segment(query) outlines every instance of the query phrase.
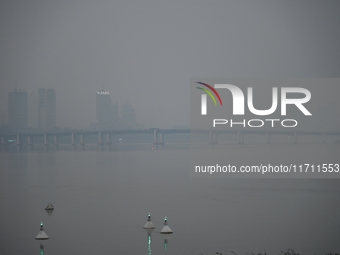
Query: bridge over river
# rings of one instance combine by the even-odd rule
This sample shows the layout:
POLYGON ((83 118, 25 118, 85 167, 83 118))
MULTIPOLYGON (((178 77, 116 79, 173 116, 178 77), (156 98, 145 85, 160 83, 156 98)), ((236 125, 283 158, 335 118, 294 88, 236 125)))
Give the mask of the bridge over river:
POLYGON ((150 134, 153 140, 149 142, 155 145, 164 145, 166 135, 173 134, 193 134, 208 135, 210 144, 218 144, 218 136, 224 134, 231 134, 237 137, 237 141, 240 145, 245 142, 244 136, 263 135, 265 143, 271 143, 272 136, 285 135, 292 137, 292 142, 298 143, 300 136, 315 136, 322 137, 318 140, 321 142, 325 142, 327 136, 340 136, 340 131, 315 131, 269 130, 253 130, 249 129, 245 130, 235 130, 227 129, 223 130, 193 129, 164 129, 152 128, 150 129, 128 130, 114 130, 92 131, 82 130, 54 131, 47 132, 39 131, 13 132, 0 134, 1 146, 4 147, 10 144, 15 144, 19 147, 24 145, 31 147, 35 145, 41 145, 48 146, 52 145, 56 147, 60 145, 59 141, 62 136, 64 141, 66 139, 68 145, 75 146, 79 145, 84 146, 87 144, 95 144, 103 146, 112 144, 112 136, 147 134, 150 134), (96 137, 95 142, 87 141, 86 137, 96 137))

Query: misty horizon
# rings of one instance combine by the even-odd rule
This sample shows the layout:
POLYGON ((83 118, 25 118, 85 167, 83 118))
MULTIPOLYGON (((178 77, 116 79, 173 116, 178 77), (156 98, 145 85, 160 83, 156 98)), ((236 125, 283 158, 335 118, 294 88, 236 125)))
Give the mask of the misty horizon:
MULTIPOLYGON (((339 39, 337 26, 340 22, 338 2, 299 1, 232 1, 215 3, 190 1, 165 3, 143 2, 144 3, 102 1, 94 3, 90 1, 74 1, 66 3, 35 1, 30 2, 12 1, 2 1, 0 5, 0 30, 2 34, 0 73, 1 90, 0 97, 0 116, 4 125, 7 120, 7 94, 15 89, 27 90, 30 108, 34 108, 35 102, 31 99, 39 88, 54 88, 57 96, 57 127, 82 128, 87 127, 96 116, 95 109, 95 93, 102 89, 110 91, 112 102, 120 105, 129 102, 136 110, 137 122, 147 127, 169 128, 174 125, 189 126, 190 79, 196 77, 290 77, 315 78, 338 77, 338 68, 340 61, 337 51, 339 39)), ((29 126, 35 126, 34 113, 29 112, 29 126)))
POLYGON ((340 134, 340 50, 340 0, 237 0, 215 1, 199 0, 145 1, 79 0, 62 1, 50 0, 2 0, 0 5, 0 217, 3 221, 0 230, 0 254, 162 254, 291 254, 339 254, 340 165, 339 158, 340 134), (42 221, 49 240, 35 240, 42 221), (152 214, 154 232, 144 229, 148 213, 152 214), (162 234, 163 225, 167 223, 173 234, 162 234), (45 211, 48 203, 54 204, 53 212, 45 211), (16 90, 28 93, 12 93, 16 90))

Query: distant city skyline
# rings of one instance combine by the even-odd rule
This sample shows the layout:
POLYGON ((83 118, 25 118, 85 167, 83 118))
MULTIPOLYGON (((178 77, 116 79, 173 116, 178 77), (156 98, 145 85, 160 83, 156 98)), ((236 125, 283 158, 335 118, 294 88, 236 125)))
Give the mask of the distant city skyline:
POLYGON ((96 120, 91 122, 91 128, 94 129, 108 130, 109 129, 135 129, 142 126, 137 124, 136 119, 136 112, 134 108, 131 104, 127 103, 123 104, 119 107, 118 103, 112 104, 110 91, 101 90, 96 93, 96 120))
MULTIPOLYGON (((28 93, 24 89, 13 90, 19 92, 24 92, 26 99, 21 103, 17 103, 17 105, 24 105, 27 112, 27 124, 12 124, 15 122, 12 112, 15 107, 9 107, 11 101, 15 101, 9 96, 14 91, 8 93, 8 112, 0 112, 0 127, 5 126, 12 128, 18 125, 25 128, 75 128, 70 125, 66 126, 56 125, 58 116, 60 122, 63 122, 64 115, 57 114, 57 100, 56 93, 54 88, 39 88, 37 91, 28 93)), ((85 125, 76 128, 95 129, 132 129, 156 127, 159 128, 186 127, 190 125, 182 125, 174 123, 167 127, 163 127, 158 124, 147 123, 146 125, 137 121, 138 114, 136 112, 134 106, 127 102, 119 105, 116 99, 112 105, 111 94, 108 90, 101 90, 92 93, 92 98, 96 99, 96 103, 91 107, 95 114, 91 116, 91 110, 88 115, 90 121, 85 125), (98 98, 107 99, 102 101, 102 106, 98 106, 98 98), (98 112, 101 107, 101 113, 98 112)), ((337 109, 339 109, 339 101, 336 101, 337 93, 328 94, 328 90, 318 91, 318 94, 315 93, 317 88, 312 88, 312 98, 311 111, 313 114, 313 125, 308 125, 302 122, 298 125, 304 130, 316 130, 335 131, 340 129, 340 123, 337 117, 337 109), (317 95, 320 100, 315 100, 317 95)), ((290 110, 290 116, 293 116, 297 109, 294 108, 290 110)), ((332 79, 324 79, 325 86, 332 79)), ((79 95, 75 93, 73 100, 77 100, 79 95)), ((338 88, 330 87, 335 92, 338 88)), ((68 102, 60 100, 67 104, 68 102)), ((260 106, 264 108, 267 106, 260 106)))
MULTIPOLYGON (((19 129, 34 128, 43 129, 66 128, 71 128, 69 127, 59 127, 56 123, 57 110, 56 103, 57 99, 55 89, 51 88, 39 88, 37 91, 37 97, 35 93, 30 93, 30 95, 25 91, 18 91, 16 90, 8 93, 8 120, 6 120, 4 112, 0 115, 1 121, 0 127, 6 126, 12 129, 19 129), (28 125, 29 122, 33 123, 31 119, 37 119, 36 125, 28 125), (31 115, 27 114, 31 111, 31 115)), ((135 109, 131 104, 127 103, 122 104, 119 108, 118 102, 112 104, 110 93, 109 91, 100 90, 95 93, 96 97, 96 104, 92 107, 96 109, 96 115, 94 119, 82 128, 87 128, 98 130, 123 129, 131 129, 144 128, 144 124, 138 124, 136 120, 137 116, 135 109)))
MULTIPOLYGON (((57 93, 56 104, 56 122, 58 127, 86 128, 96 116, 96 98, 92 95, 101 89, 111 91, 112 102, 122 105, 128 102, 136 109, 136 122, 151 127, 169 128, 175 125, 190 126, 190 99, 189 86, 191 78, 229 77, 234 78, 277 77, 323 78, 339 76, 340 58, 338 52, 340 14, 339 10, 340 2, 336 1, 283 1, 260 0, 256 1, 221 1, 212 3, 208 1, 166 1, 158 2, 104 1, 94 2, 89 0, 60 2, 4 0, 0 4, 0 30, 2 34, 0 72, 0 112, 8 120, 8 93, 16 88, 26 90, 29 98, 36 97, 36 101, 29 100, 29 126, 34 127, 38 121, 36 114, 38 88, 54 88, 57 93)), ((321 108, 324 104, 331 103, 338 109, 337 88, 329 90, 321 86, 312 92, 311 104, 321 108), (327 97, 327 101, 317 98, 318 94, 327 97)))
POLYGON ((1 226, 0 254, 35 254, 45 252, 49 255, 62 254, 217 254, 340 254, 339 225, 340 162, 339 158, 340 134, 340 0, 227 0, 223 1, 193 0, 144 1, 92 0, 0 0, 0 188, 1 192, 0 207, 1 226), (41 220, 51 241, 34 241, 41 220), (146 214, 151 212, 156 228, 153 233, 143 230, 146 214), (169 225, 174 232, 172 236, 161 235, 164 216, 169 217, 169 225), (305 88, 311 94, 290 92, 283 88, 305 88), (44 210, 47 203, 54 203, 54 215, 44 210), (221 84, 233 85, 239 88, 234 94, 227 88, 221 84), (200 90, 210 88, 196 82, 208 84, 218 92, 200 90), (300 110, 303 106, 312 114, 306 115, 300 110), (26 91, 22 95, 10 94, 16 91, 26 91))

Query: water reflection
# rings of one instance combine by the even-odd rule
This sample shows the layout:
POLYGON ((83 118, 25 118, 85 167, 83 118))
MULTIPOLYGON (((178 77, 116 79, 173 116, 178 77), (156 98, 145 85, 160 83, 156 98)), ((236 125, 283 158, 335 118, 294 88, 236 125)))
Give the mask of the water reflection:
POLYGON ((54 210, 54 206, 50 203, 48 203, 48 204, 45 208, 46 213, 47 211, 48 216, 52 215, 52 214, 54 210))
MULTIPOLYGON (((119 151, 97 153, 97 146, 88 146, 85 152, 70 153, 70 146, 61 146, 60 150, 54 152, 52 147, 49 154, 40 153, 44 148, 36 146, 33 153, 24 154, 4 153, 0 154, 0 167, 1 171, 0 186, 1 196, 0 207, 6 209, 0 210, 0 218, 6 219, 2 225, 3 232, 11 232, 13 225, 26 224, 26 220, 36 218, 37 211, 43 210, 47 199, 57 206, 56 214, 49 217, 41 211, 42 218, 50 222, 55 236, 64 238, 64 226, 72 225, 79 226, 85 230, 91 230, 93 221, 87 220, 95 215, 97 206, 105 205, 105 209, 100 215, 99 223, 105 225, 109 221, 123 231, 115 238, 94 239, 98 246, 94 247, 93 242, 82 242, 81 245, 69 246, 68 251, 75 254, 104 254, 111 246, 123 251, 128 246, 132 253, 139 253, 141 248, 144 254, 167 253, 178 253, 190 249, 188 254, 197 254, 204 251, 216 251, 216 245, 222 250, 229 249, 224 242, 215 240, 214 236, 224 236, 232 243, 237 254, 244 254, 250 250, 256 252, 260 246, 273 253, 279 251, 280 244, 276 242, 265 242, 277 234, 274 239, 285 238, 285 243, 296 244, 296 235, 286 237, 285 231, 291 226, 307 234, 298 243, 307 252, 314 249, 318 253, 322 253, 316 241, 324 236, 320 233, 315 233, 311 230, 316 227, 328 233, 323 245, 333 251, 338 251, 339 244, 334 226, 340 222, 338 217, 340 184, 338 180, 230 180, 226 179, 206 180, 192 180, 184 169, 189 168, 188 159, 189 148, 171 148, 161 151, 150 151, 150 145, 124 147, 119 151), (155 210, 155 216, 165 212, 171 214, 182 239, 176 241, 176 236, 163 235, 159 233, 163 226, 158 222, 157 228, 149 235, 148 230, 142 230, 143 224, 137 229, 139 222, 134 215, 142 215, 147 210, 155 210), (200 222, 212 210, 214 216, 206 227, 207 232, 214 233, 204 243, 200 241, 200 226, 193 226, 192 235, 186 235, 187 230, 186 221, 200 222), (239 237, 227 232, 221 224, 227 212, 230 217, 230 229, 238 229, 239 237), (130 234, 129 230, 138 229, 133 235, 140 235, 141 247, 131 246, 130 234), (264 226, 266 234, 254 236, 249 233, 249 228, 256 229, 260 223, 264 226), (292 213, 292 221, 288 220, 287 213, 282 209, 293 205, 297 210, 292 213), (106 212, 115 210, 116 206, 123 209, 117 211, 117 218, 106 212), (126 222, 135 217, 130 227, 126 228, 126 222), (23 205, 24 210, 17 212, 17 204, 23 205), (154 204, 171 210, 155 209, 154 204), (192 248, 186 246, 188 241, 197 246, 192 248), (308 220, 300 221, 303 217, 307 210, 308 220), (327 215, 327 219, 317 217, 322 214, 327 215), (75 209, 73 201, 79 201, 75 209), (273 223, 279 232, 272 229, 273 223), (247 211, 250 205, 253 212, 247 211), (58 205, 62 204, 62 208, 58 210, 58 205), (183 211, 182 205, 188 207, 183 211), (147 200, 140 199, 147 196, 147 200), (145 235, 147 242, 145 246, 145 235)), ((274 157, 291 151, 295 152, 294 146, 280 146, 278 153, 275 146, 253 151, 254 146, 242 146, 235 148, 226 149, 226 159, 237 157, 240 151, 250 157, 262 157, 262 150, 266 151, 266 157, 274 157)), ((0 243, 0 254, 5 254, 4 250, 11 250, 13 254, 19 254, 20 250, 15 241, 6 236, 0 243)), ((93 231, 80 231, 75 228, 70 228, 71 241, 91 240, 93 231)), ((49 249, 53 243, 52 253, 56 253, 64 248, 51 239, 46 253, 51 253, 49 249)), ((25 249, 39 252, 39 242, 28 241, 25 249)), ((338 146, 325 145, 320 151, 325 150, 330 154, 339 150, 338 146)), ((28 227, 17 233, 22 240, 31 235, 28 227)), ((112 235, 110 227, 103 227, 103 235, 112 235)), ((301 145, 297 149, 309 153, 311 148, 301 145)), ((169 226, 173 228, 170 217, 169 226)))
POLYGON ((44 244, 42 243, 40 243, 40 255, 44 255, 44 244))
POLYGON ((149 229, 148 231, 147 229, 147 235, 148 251, 148 255, 152 255, 151 245, 152 241, 151 232, 152 234, 153 229, 149 229))
POLYGON ((164 242, 164 251, 167 251, 168 247, 168 245, 169 239, 171 234, 162 234, 162 235, 164 242))
POLYGON ((53 214, 54 210, 45 210, 48 216, 51 216, 53 214))

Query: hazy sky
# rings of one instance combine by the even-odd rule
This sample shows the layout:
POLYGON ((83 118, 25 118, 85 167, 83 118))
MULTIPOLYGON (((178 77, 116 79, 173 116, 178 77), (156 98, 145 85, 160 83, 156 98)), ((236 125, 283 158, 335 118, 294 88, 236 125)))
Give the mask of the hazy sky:
POLYGON ((209 78, 224 77, 339 77, 340 57, 339 45, 340 1, 286 1, 253 1, 200 1, 196 0, 184 1, 95 1, 85 0, 63 1, 39 0, 2 0, 0 4, 0 116, 7 115, 7 93, 14 90, 16 80, 18 89, 24 89, 28 92, 30 108, 29 125, 35 127, 37 123, 35 96, 39 87, 55 88, 57 96, 57 127, 87 128, 95 116, 95 92, 103 88, 110 91, 113 103, 122 104, 128 102, 136 108, 137 121, 147 127, 172 127, 172 125, 189 125, 190 78, 199 77, 209 78))

